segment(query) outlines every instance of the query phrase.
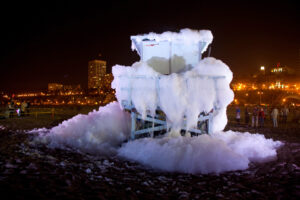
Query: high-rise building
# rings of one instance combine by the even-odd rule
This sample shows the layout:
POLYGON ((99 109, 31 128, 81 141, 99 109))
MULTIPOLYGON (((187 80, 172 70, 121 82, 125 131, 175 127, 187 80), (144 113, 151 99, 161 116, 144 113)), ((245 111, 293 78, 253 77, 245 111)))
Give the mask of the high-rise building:
POLYGON ((88 66, 88 89, 97 89, 101 88, 106 72, 106 61, 100 60, 91 60, 93 61, 89 61, 88 66))

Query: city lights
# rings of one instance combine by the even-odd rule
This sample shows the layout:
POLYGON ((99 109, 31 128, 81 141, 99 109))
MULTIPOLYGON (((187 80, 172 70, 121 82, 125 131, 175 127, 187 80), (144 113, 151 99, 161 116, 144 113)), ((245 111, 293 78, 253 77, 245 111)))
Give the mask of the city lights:
POLYGON ((292 69, 288 67, 277 65, 269 70, 264 66, 260 66, 259 71, 252 75, 241 79, 236 80, 234 79, 231 85, 231 87, 235 93, 236 101, 235 99, 233 103, 237 104, 237 100, 239 100, 239 103, 251 104, 288 104, 292 105, 293 102, 285 98, 286 97, 292 95, 300 98, 300 94, 299 87, 300 84, 297 73, 292 69), (282 98, 278 98, 279 95, 282 98))
POLYGON ((232 87, 234 91, 247 90, 256 90, 259 88, 266 90, 280 90, 291 91, 295 91, 299 90, 299 86, 298 88, 297 85, 293 84, 287 84, 289 83, 284 84, 279 82, 275 82, 273 83, 264 84, 242 83, 237 83, 232 85, 232 87))

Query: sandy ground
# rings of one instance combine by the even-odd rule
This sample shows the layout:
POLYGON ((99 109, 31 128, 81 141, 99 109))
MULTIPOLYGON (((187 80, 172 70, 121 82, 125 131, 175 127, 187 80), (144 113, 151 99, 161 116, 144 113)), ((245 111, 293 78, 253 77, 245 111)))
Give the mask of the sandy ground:
POLYGON ((30 142, 33 136, 25 133, 23 129, 31 129, 35 127, 51 127, 59 123, 64 117, 51 119, 46 116, 37 120, 33 118, 11 119, 0 122, 0 127, 4 125, 5 129, 0 130, 0 191, 1 197, 5 196, 10 199, 89 199, 93 198, 104 199, 300 199, 300 127, 289 125, 276 129, 270 127, 255 129, 233 123, 228 123, 227 130, 258 132, 263 134, 268 138, 282 141, 286 144, 278 150, 278 159, 265 163, 251 163, 248 170, 229 172, 220 174, 196 175, 176 173, 169 173, 152 170, 135 163, 114 158, 102 158, 78 152, 71 149, 67 150, 51 149, 41 146, 33 146, 30 142))

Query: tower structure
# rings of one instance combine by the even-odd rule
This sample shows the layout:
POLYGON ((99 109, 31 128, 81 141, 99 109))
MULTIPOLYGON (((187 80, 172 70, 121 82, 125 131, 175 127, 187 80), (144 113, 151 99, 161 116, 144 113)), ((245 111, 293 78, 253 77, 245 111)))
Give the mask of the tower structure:
POLYGON ((104 78, 106 74, 106 61, 102 60, 92 60, 88 62, 88 89, 99 89, 103 83, 104 78))

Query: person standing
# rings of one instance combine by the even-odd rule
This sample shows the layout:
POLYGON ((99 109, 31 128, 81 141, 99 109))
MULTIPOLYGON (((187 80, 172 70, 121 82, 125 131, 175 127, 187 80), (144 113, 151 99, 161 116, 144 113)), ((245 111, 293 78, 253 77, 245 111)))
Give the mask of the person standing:
POLYGON ((30 112, 29 114, 30 102, 26 102, 27 106, 26 107, 26 116, 29 116, 30 112))
POLYGON ((9 114, 9 118, 13 118, 13 117, 15 110, 14 102, 12 101, 8 104, 9 114))
POLYGON ((264 121, 265 123, 267 120, 268 115, 269 117, 269 108, 268 110, 267 106, 265 106, 264 111, 264 116, 265 114, 264 121))
POLYGON ((277 121, 279 112, 277 108, 275 107, 272 111, 271 115, 273 123, 273 127, 278 127, 278 122, 277 121))
POLYGON ((236 110, 236 121, 239 126, 240 124, 240 117, 241 119, 240 113, 240 109, 237 105, 236 110))
POLYGON ((252 116, 252 127, 258 127, 258 108, 256 105, 253 109, 252 116))
POLYGON ((264 127, 264 120, 265 116, 264 109, 261 107, 258 114, 259 121, 259 125, 260 127, 264 127))
POLYGON ((21 104, 21 116, 24 116, 27 108, 27 104, 26 101, 23 101, 21 104))
POLYGON ((289 108, 288 110, 287 106, 284 106, 283 110, 282 108, 282 120, 285 125, 287 122, 288 115, 289 113, 289 108))
POLYGON ((244 114, 245 116, 245 124, 248 126, 250 119, 250 113, 248 107, 246 107, 245 110, 244 114))
POLYGON ((279 115, 278 113, 279 118, 278 120, 281 124, 283 121, 283 109, 281 108, 282 109, 278 109, 278 110, 279 115))

